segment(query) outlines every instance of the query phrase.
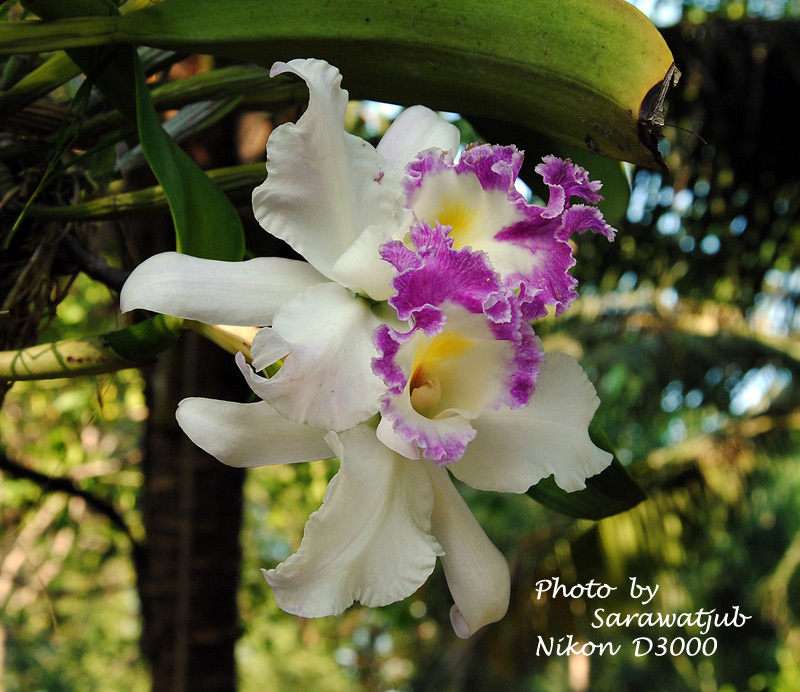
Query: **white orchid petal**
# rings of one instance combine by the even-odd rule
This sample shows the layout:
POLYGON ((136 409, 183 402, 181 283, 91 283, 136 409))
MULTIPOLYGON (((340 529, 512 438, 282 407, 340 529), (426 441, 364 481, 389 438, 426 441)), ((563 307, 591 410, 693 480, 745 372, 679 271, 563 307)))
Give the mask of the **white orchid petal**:
POLYGON ((443 120, 433 111, 423 106, 414 106, 402 112, 388 129, 376 149, 397 172, 402 172, 407 164, 415 158, 418 153, 431 148, 436 148, 450 152, 454 157, 458 150, 460 142, 460 133, 454 125, 443 120))
POLYGON ((355 292, 379 301, 386 301, 393 292, 391 283, 395 273, 390 264, 380 257, 379 247, 390 239, 386 226, 369 226, 339 258, 332 268, 330 274, 331 278, 355 292))
MULTIPOLYGON (((285 304, 275 316, 272 329, 288 346, 290 351, 278 373, 269 379, 256 376, 245 364, 242 370, 254 392, 290 420, 326 430, 344 430, 368 419, 378 411, 380 395, 385 389, 380 379, 372 372, 371 361, 377 354, 372 341, 372 333, 380 321, 372 312, 367 301, 352 297, 340 284, 326 283, 311 288, 285 304)), ((254 342, 251 352, 254 360, 260 364, 262 359, 258 342, 254 342)))
POLYGON ((596 447, 589 438, 588 426, 599 404, 593 385, 575 359, 563 353, 548 353, 531 401, 527 407, 516 410, 488 411, 472 422, 477 434, 460 461, 449 466, 455 476, 476 489, 521 493, 552 473, 558 486, 570 492, 583 489, 586 479, 602 471, 612 461, 612 455, 596 447))
POLYGON ((453 484, 445 468, 429 464, 424 464, 433 484, 434 496, 434 508, 432 516, 432 532, 445 551, 442 562, 448 586, 455 603, 451 611, 451 622, 457 635, 464 639, 485 625, 500 620, 507 611, 510 593, 510 574, 507 561, 486 535, 453 484))
POLYGON ((257 332, 252 342, 250 349, 253 368, 257 371, 263 370, 288 354, 292 347, 278 334, 271 327, 264 327, 257 332))
POLYGON ((180 427, 195 444, 227 465, 239 468, 245 468, 284 463, 291 463, 331 458, 330 449, 324 440, 325 432, 288 421, 263 402, 245 404, 202 398, 187 398, 180 403, 176 415, 180 427))
POLYGON ((371 426, 361 425, 339 435, 330 432, 327 440, 341 461, 340 470, 328 486, 321 508, 309 518, 299 550, 275 569, 264 572, 266 580, 274 590, 277 603, 285 611, 305 617, 318 617, 339 614, 356 600, 367 606, 382 606, 409 596, 424 583, 432 571, 441 548, 431 534, 430 518, 433 502, 431 484, 422 466, 398 456, 379 443, 371 426))
POLYGON ((400 179, 390 171, 382 156, 368 142, 343 131, 348 93, 340 88, 341 76, 336 68, 321 60, 293 60, 288 63, 275 63, 271 76, 290 71, 305 80, 309 89, 309 106, 298 122, 281 125, 270 136, 267 151, 267 180, 253 192, 253 207, 256 218, 267 231, 287 242, 321 272, 330 278, 334 263, 356 240, 368 226, 387 224, 387 233, 394 229, 394 212, 400 193, 400 179))
POLYGON ((226 262, 199 258, 174 252, 167 252, 152 257, 136 267, 124 285, 120 297, 121 310, 125 312, 138 308, 208 323, 244 326, 261 326, 269 324, 280 305, 303 290, 326 279, 306 262, 281 258, 256 258, 242 262, 226 262))

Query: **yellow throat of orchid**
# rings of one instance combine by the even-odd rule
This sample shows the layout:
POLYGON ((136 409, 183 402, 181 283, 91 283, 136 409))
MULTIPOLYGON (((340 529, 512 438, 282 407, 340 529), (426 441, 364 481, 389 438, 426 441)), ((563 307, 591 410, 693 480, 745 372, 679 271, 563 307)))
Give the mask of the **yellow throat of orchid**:
POLYGON ((456 332, 445 331, 432 338, 422 335, 421 343, 416 347, 413 369, 409 384, 410 396, 412 407, 422 415, 432 418, 437 414, 442 397, 442 389, 451 375, 453 359, 466 354, 473 347, 473 341, 456 332))

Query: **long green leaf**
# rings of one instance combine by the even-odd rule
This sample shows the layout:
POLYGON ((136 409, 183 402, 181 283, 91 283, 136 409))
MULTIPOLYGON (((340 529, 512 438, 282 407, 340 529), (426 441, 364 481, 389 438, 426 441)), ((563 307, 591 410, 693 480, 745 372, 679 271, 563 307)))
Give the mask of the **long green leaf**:
POLYGON ((81 71, 65 53, 59 53, 52 56, 20 80, 9 89, 0 94, 0 122, 20 108, 44 96, 74 77, 81 71))
POLYGON ((142 147, 149 163, 168 198, 176 230, 178 251, 201 257, 233 261, 242 259, 244 252, 244 233, 238 213, 222 192, 162 128, 156 112, 151 103, 144 73, 139 66, 136 72, 137 121, 142 147))
POLYGON ((0 25, 0 51, 43 50, 42 46, 95 45, 118 41, 227 56, 268 66, 274 61, 309 56, 322 57, 341 68, 352 96, 409 104, 422 103, 432 107, 516 122, 596 153, 652 167, 663 167, 655 132, 663 120, 663 97, 676 76, 671 53, 653 24, 625 0, 466 0, 441 0, 423 5, 406 0, 185 0, 164 0, 147 9, 112 18, 88 18, 82 22, 27 26, 14 37, 0 25))
MULTIPOLYGON (((85 202, 62 206, 32 205, 28 211, 28 216, 32 218, 56 221, 93 221, 119 219, 143 216, 155 216, 169 213, 168 201, 161 185, 138 190, 112 194, 85 202)), ((256 163, 210 170, 206 173, 234 203, 243 203, 249 199, 253 189, 265 179, 264 163, 256 163)))
MULTIPOLYGON (((53 91, 81 73, 81 69, 70 59, 66 52, 60 51, 52 56, 5 91, 0 93, 0 121, 29 104, 53 91)), ((149 48, 141 48, 138 52, 148 74, 177 59, 172 52, 149 48)), ((4 150, 1 155, 6 159, 10 158, 4 150)))
MULTIPOLYGON (((270 78, 267 70, 261 67, 245 65, 236 65, 212 70, 177 80, 163 83, 151 89, 150 93, 154 106, 160 111, 179 108, 198 101, 237 98, 238 106, 256 110, 266 110, 287 104, 300 102, 308 93, 304 83, 288 79, 270 78)), ((121 137, 130 135, 131 122, 118 111, 104 111, 82 121, 80 133, 83 139, 91 139, 115 130, 121 137)), ((7 161, 27 154, 32 151, 51 148, 57 136, 52 134, 35 140, 15 141, 0 149, 0 161, 7 161)), ((7 115, 26 103, 31 94, 25 89, 18 93, 14 93, 21 82, 4 94, 0 94, 0 121, 7 115)), ((50 74, 41 87, 46 93, 55 88, 56 75, 50 74)), ((80 71, 64 52, 55 57, 62 57, 78 75, 80 71)), ((142 56, 142 61, 147 69, 148 62, 142 56)), ((161 54, 165 52, 146 49, 161 54)))
MULTIPOLYGON (((597 520, 629 510, 645 500, 646 496, 643 491, 628 473, 615 455, 611 465, 599 474, 588 479, 584 490, 568 493, 557 486, 552 477, 546 478, 528 490, 528 495, 549 508, 571 517, 597 520)), ((597 446, 614 454, 612 446, 604 430, 593 420, 589 428, 590 437, 597 446)))

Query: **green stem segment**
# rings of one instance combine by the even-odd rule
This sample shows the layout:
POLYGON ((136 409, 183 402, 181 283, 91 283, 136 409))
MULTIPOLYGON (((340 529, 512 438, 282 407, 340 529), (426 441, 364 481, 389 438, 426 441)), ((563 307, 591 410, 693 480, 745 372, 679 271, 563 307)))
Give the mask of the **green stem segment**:
MULTIPOLYGON (((94 221, 169 214, 168 200, 161 185, 157 185, 139 190, 112 194, 86 202, 63 206, 55 206, 33 205, 28 212, 29 217, 43 220, 60 221, 94 221)), ((262 183, 266 174, 263 162, 206 171, 208 176, 234 201, 243 202, 250 197, 253 188, 262 183)))
POLYGON ((41 380, 107 373, 146 364, 175 342, 179 335, 183 320, 168 316, 159 315, 126 329, 81 339, 70 339, 17 350, 0 352, 0 380, 41 380))

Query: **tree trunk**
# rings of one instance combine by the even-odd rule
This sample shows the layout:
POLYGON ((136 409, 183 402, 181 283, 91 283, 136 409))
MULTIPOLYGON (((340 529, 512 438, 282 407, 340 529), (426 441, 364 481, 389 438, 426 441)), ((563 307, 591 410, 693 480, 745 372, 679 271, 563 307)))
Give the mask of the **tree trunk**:
POLYGON ((193 334, 185 334, 177 347, 161 357, 148 376, 148 397, 151 413, 146 438, 142 510, 147 540, 138 569, 139 588, 144 618, 141 647, 152 665, 153 692, 228 692, 236 689, 234 646, 239 634, 236 601, 241 557, 239 545, 243 472, 226 467, 193 445, 177 426, 174 413, 180 399, 188 395, 233 399, 242 392, 229 390, 240 381, 231 356, 193 334))

